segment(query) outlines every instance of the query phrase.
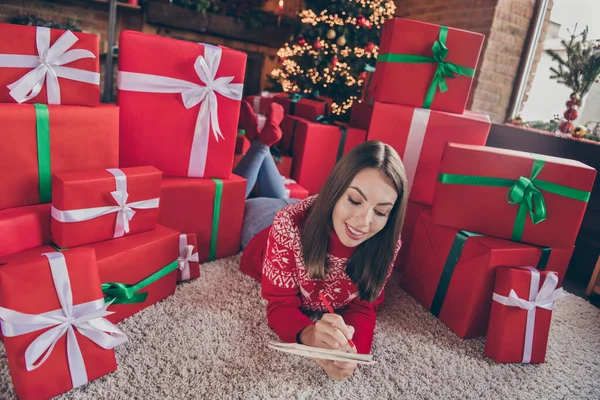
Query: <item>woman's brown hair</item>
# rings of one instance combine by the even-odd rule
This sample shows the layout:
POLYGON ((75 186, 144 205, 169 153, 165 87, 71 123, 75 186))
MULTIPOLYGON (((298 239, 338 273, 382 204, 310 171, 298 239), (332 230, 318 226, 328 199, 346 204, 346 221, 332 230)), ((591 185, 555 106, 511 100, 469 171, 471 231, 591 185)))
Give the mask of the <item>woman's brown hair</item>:
POLYGON ((404 220, 408 200, 407 181, 404 167, 398 154, 392 147, 380 141, 373 140, 365 142, 351 150, 337 163, 318 196, 312 205, 301 235, 304 260, 310 279, 325 279, 327 271, 327 262, 326 257, 330 233, 333 229, 332 213, 335 205, 350 185, 355 176, 365 168, 372 168, 383 172, 392 182, 398 194, 397 199, 389 215, 387 223, 381 231, 358 246, 348 261, 346 272, 358 288, 361 299, 371 302, 378 298, 385 283, 394 255, 404 220))

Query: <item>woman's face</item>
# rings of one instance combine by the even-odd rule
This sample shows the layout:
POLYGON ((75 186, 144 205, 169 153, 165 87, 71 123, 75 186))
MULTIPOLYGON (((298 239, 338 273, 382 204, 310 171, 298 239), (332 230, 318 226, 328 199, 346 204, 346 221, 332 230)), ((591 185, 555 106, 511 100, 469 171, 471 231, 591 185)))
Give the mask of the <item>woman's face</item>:
POLYGON ((385 227, 394 204, 398 195, 391 180, 381 171, 371 168, 367 168, 358 173, 354 178, 347 189, 338 200, 333 210, 332 217, 334 230, 342 243, 349 247, 355 247, 373 236, 385 227))

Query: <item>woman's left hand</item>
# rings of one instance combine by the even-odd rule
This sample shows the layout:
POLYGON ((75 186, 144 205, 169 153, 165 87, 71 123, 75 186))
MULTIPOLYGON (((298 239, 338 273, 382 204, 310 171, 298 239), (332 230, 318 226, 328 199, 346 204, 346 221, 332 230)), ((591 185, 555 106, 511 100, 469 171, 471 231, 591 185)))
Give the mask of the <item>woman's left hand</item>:
MULTIPOLYGON (((333 380, 340 381, 348 379, 354 372, 358 365, 357 363, 351 362, 334 361, 330 360, 318 359, 314 358, 313 360, 324 369, 328 376, 332 378, 333 380)), ((356 348, 351 347, 349 352, 356 353, 356 348)))

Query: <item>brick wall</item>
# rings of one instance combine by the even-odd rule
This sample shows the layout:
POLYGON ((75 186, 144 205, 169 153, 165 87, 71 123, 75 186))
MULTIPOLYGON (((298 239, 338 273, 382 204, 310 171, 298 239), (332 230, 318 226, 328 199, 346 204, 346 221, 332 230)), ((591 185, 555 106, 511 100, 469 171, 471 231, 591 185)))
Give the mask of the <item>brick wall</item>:
MULTIPOLYGON (((514 88, 517 83, 517 76, 521 58, 524 54, 525 41, 534 11, 536 0, 434 0, 426 3, 419 0, 397 0, 397 15, 421 21, 439 24, 481 33, 486 36, 468 105, 472 110, 489 114, 493 122, 500 123, 505 121, 514 88)), ((540 42, 536 49, 536 58, 528 81, 530 86, 542 49, 541 43, 545 36, 550 15, 548 11, 540 42)))

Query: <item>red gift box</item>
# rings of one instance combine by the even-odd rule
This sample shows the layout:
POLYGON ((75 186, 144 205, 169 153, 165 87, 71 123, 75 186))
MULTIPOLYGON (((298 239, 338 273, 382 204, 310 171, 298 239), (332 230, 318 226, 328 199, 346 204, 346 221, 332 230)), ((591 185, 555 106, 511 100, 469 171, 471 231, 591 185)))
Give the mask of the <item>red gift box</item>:
POLYGON ((371 118, 373 113, 373 104, 363 102, 361 103, 357 103, 352 106, 350 114, 350 120, 349 125, 360 129, 369 130, 371 122, 371 118))
POLYGON ((373 81, 373 97, 377 102, 392 103, 460 114, 464 112, 481 50, 485 36, 477 33, 401 18, 386 20, 383 28, 373 81))
POLYGON ((200 275, 200 268, 197 243, 196 234, 180 234, 179 247, 179 254, 178 263, 179 269, 177 275, 177 282, 198 278, 200 275))
POLYGON ((273 158, 279 171, 281 175, 287 178, 289 178, 291 174, 293 163, 293 159, 291 156, 281 155, 277 157, 274 156, 273 158))
POLYGON ((53 176, 52 233, 53 242, 63 249, 124 236, 155 229, 157 222, 162 173, 154 167, 134 167, 120 169, 98 170, 83 172, 60 173, 53 176))
POLYGON ((495 270, 499 266, 536 266, 541 270, 556 271, 562 281, 565 274, 574 248, 560 249, 543 248, 472 233, 435 225, 430 215, 424 212, 419 215, 414 229, 411 248, 404 266, 401 283, 405 290, 443 322, 462 339, 486 335, 494 287, 495 270))
POLYGON ((303 187, 291 179, 284 178, 284 182, 286 193, 288 198, 299 199, 304 199, 309 196, 309 192, 303 187))
POLYGON ((134 235, 84 246, 95 249, 102 290, 108 301, 114 301, 108 309, 115 313, 106 318, 114 323, 118 322, 170 296, 175 292, 177 276, 179 249, 179 233, 158 224, 156 229, 134 235), (127 293, 118 289, 112 284, 126 284, 129 288, 127 293), (131 303, 127 301, 126 296, 132 297, 131 303))
POLYGON ((338 160, 349 151, 365 141, 366 131, 342 125, 333 125, 316 123, 300 120, 297 124, 293 145, 292 154, 294 160, 292 168, 291 178, 308 190, 310 194, 318 193, 326 181, 338 160))
POLYGON ((446 148, 440 168, 440 175, 432 212, 435 223, 451 227, 458 227, 487 235, 551 247, 569 247, 573 245, 578 234, 596 174, 594 169, 577 161, 510 150, 479 146, 471 146, 449 143, 446 148), (527 199, 532 199, 531 215, 527 199))
POLYGON ((245 134, 242 134, 236 137, 235 155, 243 155, 247 153, 249 149, 251 144, 247 137, 246 138, 245 134))
POLYGON ((410 189, 410 200, 429 205, 433 203, 434 193, 440 165, 446 142, 453 142, 480 145, 485 145, 491 124, 488 116, 467 111, 461 115, 454 114, 398 105, 375 102, 368 131, 367 140, 380 140, 392 146, 400 155, 404 164, 410 189))
POLYGON ((296 116, 311 121, 315 121, 320 116, 328 117, 331 112, 332 99, 324 96, 319 96, 315 98, 309 97, 295 93, 281 93, 273 96, 273 101, 281 105, 284 109, 285 114, 296 116))
POLYGON ((280 125, 282 132, 282 137, 280 141, 277 145, 281 153, 286 154, 291 154, 292 152, 293 144, 296 137, 296 133, 300 122, 307 122, 303 118, 287 115, 286 115, 280 125))
POLYGON ((263 92, 259 95, 255 95, 247 96, 245 99, 252 107, 256 115, 257 114, 268 115, 270 111, 270 106, 273 101, 273 99, 278 93, 263 92))
POLYGON ((0 257, 43 245, 51 242, 50 217, 50 204, 36 205, 9 209, 0 211, 0 257))
POLYGON ((0 197, 0 209, 51 202, 51 174, 56 173, 118 167, 118 131, 119 111, 118 107, 107 105, 94 107, 0 104, 0 124, 5 145, 0 147, 0 179, 4 185, 0 197))
POLYGON ((9 262, 0 269, 0 315, 7 358, 11 377, 17 396, 22 399, 51 398, 114 371, 117 367, 113 349, 117 345, 126 341, 126 336, 104 318, 107 314, 101 288, 94 251, 90 249, 79 249, 63 252, 50 252, 45 256, 32 256, 19 262, 9 262), (45 342, 43 335, 52 335, 52 330, 58 336, 54 344, 46 338, 45 342), (75 318, 83 322, 63 323, 75 318), (24 314, 14 315, 11 310, 24 314), (47 315, 53 318, 49 324, 47 315))
POLYGON ((556 289, 558 282, 558 278, 555 272, 539 272, 533 268, 522 268, 500 267, 497 271, 488 331, 485 346, 485 355, 497 362, 508 363, 544 363, 551 321, 552 310, 555 301, 565 296, 562 288, 556 289))
POLYGON ((121 108, 120 141, 121 156, 119 164, 123 167, 152 165, 159 169, 167 176, 183 176, 228 179, 231 175, 247 54, 227 48, 178 40, 130 31, 123 31, 120 37, 118 103, 121 108))
POLYGON ((159 212, 159 223, 180 232, 196 233, 199 258, 201 263, 238 254, 240 250, 241 234, 244 210, 246 187, 246 180, 233 174, 229 180, 198 179, 184 178, 164 178, 162 182, 161 201, 159 212))
POLYGON ((97 35, 38 27, 9 24, 0 24, 0 35, 3 39, 0 44, 0 103, 22 103, 28 101, 32 103, 95 106, 99 104, 100 91, 99 54, 99 39, 97 35))
POLYGON ((421 212, 425 211, 429 213, 431 210, 430 206, 415 202, 409 201, 407 205, 404 222, 401 233, 402 244, 395 262, 395 270, 402 270, 412 244, 412 239, 416 223, 421 212))

